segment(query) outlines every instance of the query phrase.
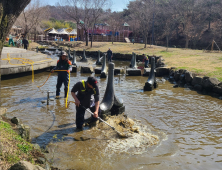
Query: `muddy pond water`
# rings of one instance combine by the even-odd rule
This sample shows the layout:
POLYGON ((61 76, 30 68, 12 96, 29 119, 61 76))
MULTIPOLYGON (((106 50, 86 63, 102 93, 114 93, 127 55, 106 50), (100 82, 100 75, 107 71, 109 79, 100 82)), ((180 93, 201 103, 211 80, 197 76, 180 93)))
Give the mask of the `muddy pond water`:
MULTIPOLYGON (((13 79, 1 81, 1 88, 2 106, 7 107, 7 118, 18 117, 25 124, 30 126, 32 142, 37 143, 41 146, 48 146, 50 153, 46 155, 52 162, 52 166, 57 167, 62 170, 69 169, 99 169, 97 170, 127 169, 131 170, 144 169, 154 170, 159 169, 221 169, 222 165, 222 101, 216 98, 198 93, 185 88, 173 88, 173 84, 167 81, 159 83, 159 87, 151 92, 144 92, 143 87, 148 77, 131 77, 123 75, 119 76, 115 76, 114 81, 116 95, 123 99, 126 109, 125 113, 139 126, 141 131, 157 136, 159 140, 157 144, 151 145, 145 143, 147 142, 138 138, 130 139, 120 139, 114 135, 104 135, 111 130, 107 127, 98 129, 85 127, 83 131, 77 132, 75 126, 75 108, 74 104, 70 104, 69 108, 65 108, 65 99, 50 101, 50 105, 42 104, 41 101, 46 99, 47 91, 52 91, 51 97, 55 97, 55 92, 57 77, 55 73, 51 76, 46 84, 39 91, 37 86, 42 85, 49 75, 49 72, 44 72, 35 75, 35 82, 32 83, 32 75, 13 79)), ((82 74, 79 72, 71 74, 70 89, 76 82, 87 78, 91 74, 82 74)), ((101 93, 100 102, 105 92, 107 79, 101 79, 97 76, 101 93)), ((128 66, 129 62, 123 62, 117 61, 115 66, 128 66)), ((69 93, 68 101, 73 101, 71 94, 69 93)), ((86 117, 91 116, 86 112, 86 117)), ((61 90, 63 93, 63 85, 61 90)))

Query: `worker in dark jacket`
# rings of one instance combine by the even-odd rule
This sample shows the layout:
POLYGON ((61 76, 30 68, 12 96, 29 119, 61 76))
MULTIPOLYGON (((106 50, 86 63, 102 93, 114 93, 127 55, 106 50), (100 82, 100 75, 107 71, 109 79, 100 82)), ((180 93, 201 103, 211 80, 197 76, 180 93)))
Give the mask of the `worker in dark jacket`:
POLYGON ((109 48, 108 52, 107 50, 108 61, 111 62, 113 54, 110 48, 109 48))
POLYGON ((60 89, 62 85, 63 82, 64 84, 64 90, 65 94, 64 96, 66 99, 67 95, 68 86, 69 78, 69 74, 72 69, 72 65, 70 61, 68 60, 66 52, 61 52, 60 58, 57 62, 57 66, 53 69, 52 69, 51 73, 52 72, 53 74, 54 70, 65 70, 63 71, 58 71, 58 76, 56 88, 56 98, 59 98, 60 94, 60 89))
POLYGON ((24 49, 28 50, 27 49, 29 44, 28 40, 24 37, 22 41, 23 46, 24 44, 24 49))
POLYGON ((84 122, 85 109, 82 107, 80 106, 84 106, 86 108, 90 108, 91 112, 95 114, 91 117, 91 122, 92 122, 96 121, 98 116, 100 116, 99 99, 100 94, 99 93, 99 89, 97 84, 97 80, 93 77, 88 77, 87 81, 82 80, 82 81, 76 83, 73 87, 71 91, 71 93, 75 101, 76 107, 76 123, 77 129, 82 129, 84 122))

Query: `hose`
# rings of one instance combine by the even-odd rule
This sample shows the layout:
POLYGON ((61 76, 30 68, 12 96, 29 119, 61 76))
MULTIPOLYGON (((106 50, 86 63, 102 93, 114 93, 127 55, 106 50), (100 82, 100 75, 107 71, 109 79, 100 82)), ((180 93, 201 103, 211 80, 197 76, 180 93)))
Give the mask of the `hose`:
POLYGON ((48 61, 48 57, 47 60, 43 60, 35 62, 32 60, 24 58, 10 58, 10 54, 8 52, 7 54, 7 58, 5 59, 1 59, 4 60, 8 60, 9 64, 12 65, 21 65, 30 64, 32 67, 32 82, 34 82, 34 72, 33 65, 34 63, 38 63, 46 61, 48 61), (22 62, 22 64, 13 64, 9 61, 11 61, 11 59, 18 60, 22 62))
MULTIPOLYGON (((69 79, 67 92, 66 99, 66 104, 65 105, 67 109, 68 105, 68 103, 67 105, 68 101, 68 95, 69 91, 70 79, 70 72, 68 72, 69 74, 69 79)), ((37 87, 39 88, 45 85, 45 84, 48 80, 51 75, 51 72, 48 77, 44 83, 42 84, 44 85, 38 86, 37 87)), ((62 72, 66 71, 67 73, 67 70, 53 70, 55 71, 59 72, 57 71, 64 71, 62 72)))

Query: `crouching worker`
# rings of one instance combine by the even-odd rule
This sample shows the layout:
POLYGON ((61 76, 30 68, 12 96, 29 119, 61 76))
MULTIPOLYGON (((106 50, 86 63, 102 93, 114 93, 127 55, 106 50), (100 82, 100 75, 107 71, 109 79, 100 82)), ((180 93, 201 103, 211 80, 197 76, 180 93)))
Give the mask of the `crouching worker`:
POLYGON ((143 61, 145 61, 144 67, 146 68, 150 67, 147 65, 149 64, 149 60, 148 55, 147 57, 144 53, 143 55, 143 61))
POLYGON ((53 73, 55 69, 56 70, 65 70, 63 71, 58 71, 58 75, 56 89, 56 98, 59 98, 60 96, 60 89, 62 85, 63 82, 64 84, 64 91, 65 95, 64 96, 66 99, 67 95, 68 86, 69 78, 69 74, 72 69, 72 65, 70 61, 68 60, 66 52, 61 52, 61 54, 60 58, 57 62, 57 66, 54 68, 53 68, 51 72, 53 73))
POLYGON ((96 121, 98 116, 100 116, 101 110, 100 112, 99 103, 99 98, 100 94, 99 93, 99 89, 97 84, 97 80, 93 77, 88 77, 87 81, 82 80, 82 81, 76 83, 73 87, 71 91, 71 93, 75 101, 76 107, 76 123, 77 129, 82 129, 84 122, 85 109, 82 107, 80 106, 84 106, 86 108, 90 108, 91 112, 95 114, 92 116, 91 117, 91 122, 92 122, 96 121))

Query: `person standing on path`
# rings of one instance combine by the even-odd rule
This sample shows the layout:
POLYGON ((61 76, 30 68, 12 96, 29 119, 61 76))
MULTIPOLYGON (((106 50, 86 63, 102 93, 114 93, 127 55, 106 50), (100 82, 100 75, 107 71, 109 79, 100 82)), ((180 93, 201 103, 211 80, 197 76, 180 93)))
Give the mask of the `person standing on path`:
POLYGON ((100 108, 99 107, 99 98, 100 96, 96 78, 92 77, 88 77, 87 81, 82 80, 82 81, 76 83, 73 87, 71 91, 71 93, 75 101, 76 107, 76 123, 77 129, 82 129, 84 122, 85 109, 82 107, 80 106, 84 106, 86 108, 90 108, 91 112, 95 114, 92 116, 91 117, 91 122, 95 122, 96 121, 98 116, 100 116, 101 112, 100 108))
POLYGON ((24 37, 22 41, 23 46, 24 44, 24 49, 28 50, 27 49, 29 44, 28 40, 24 37))
POLYGON ((113 54, 110 48, 109 48, 108 52, 107 50, 108 61, 111 62, 113 54))
POLYGON ((58 71, 58 75, 56 89, 56 98, 59 98, 60 96, 60 89, 62 85, 63 82, 64 84, 64 91, 65 95, 64 96, 66 99, 67 95, 68 86, 69 78, 69 74, 72 69, 72 66, 71 61, 68 60, 66 52, 63 52, 62 50, 60 57, 60 58, 57 62, 57 66, 52 69, 51 73, 53 73, 55 69, 56 70, 66 70, 64 71, 58 71))
POLYGON ((13 44, 11 45, 15 46, 13 39, 13 37, 10 32, 9 37, 9 45, 13 44))

